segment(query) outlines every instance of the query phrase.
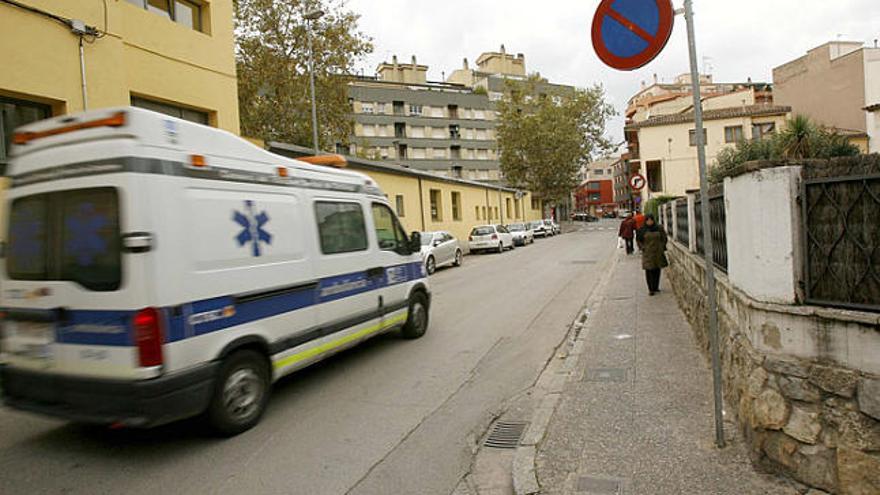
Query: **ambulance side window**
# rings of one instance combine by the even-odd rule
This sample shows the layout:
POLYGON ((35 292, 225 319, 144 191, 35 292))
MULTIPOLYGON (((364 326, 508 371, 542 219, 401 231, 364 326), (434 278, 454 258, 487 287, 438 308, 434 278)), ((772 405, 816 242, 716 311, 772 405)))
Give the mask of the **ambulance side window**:
POLYGON ((359 203, 322 201, 316 202, 315 207, 322 253, 326 255, 365 251, 368 246, 365 221, 362 207, 359 203))
POLYGON ((393 251, 403 254, 409 254, 404 252, 407 248, 407 237, 401 226, 389 207, 383 204, 374 203, 372 206, 374 225, 380 250, 393 251))

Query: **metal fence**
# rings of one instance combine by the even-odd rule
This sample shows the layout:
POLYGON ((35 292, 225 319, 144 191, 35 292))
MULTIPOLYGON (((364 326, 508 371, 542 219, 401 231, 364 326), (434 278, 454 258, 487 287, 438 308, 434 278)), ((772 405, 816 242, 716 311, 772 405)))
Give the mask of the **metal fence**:
POLYGON ((685 201, 677 203, 676 208, 676 221, 677 227, 676 236, 676 240, 685 246, 689 246, 689 240, 690 236, 689 229, 689 225, 688 204, 686 200, 685 201))
MULTIPOLYGON (((713 242, 713 249, 712 258, 715 265, 720 269, 726 272, 728 267, 728 263, 726 227, 726 215, 723 191, 722 193, 710 196, 709 205, 711 224, 711 234, 713 242)), ((701 255, 705 255, 705 249, 703 239, 702 199, 698 198, 695 203, 695 229, 697 252, 701 255)))
POLYGON ((665 229, 668 234, 672 236, 673 228, 673 214, 672 210, 673 204, 671 202, 664 205, 664 209, 665 229))
POLYGON ((880 211, 880 174, 806 179, 801 190, 805 268, 805 295, 808 303, 875 311, 880 310, 880 221, 877 216, 880 211))

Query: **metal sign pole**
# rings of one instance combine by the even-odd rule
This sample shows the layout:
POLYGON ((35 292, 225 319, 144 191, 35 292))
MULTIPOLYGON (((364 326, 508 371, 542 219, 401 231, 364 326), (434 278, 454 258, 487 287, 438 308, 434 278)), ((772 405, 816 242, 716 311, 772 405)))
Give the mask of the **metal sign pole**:
POLYGON ((690 63, 694 99, 695 129, 699 166, 702 222, 703 222, 703 239, 706 269, 709 329, 712 362, 715 415, 716 444, 720 449, 725 446, 722 405, 722 391, 715 277, 713 255, 714 249, 711 231, 710 202, 705 147, 705 137, 703 133, 703 121, 700 86, 700 77, 696 47, 692 0, 684 0, 684 11, 687 27, 690 63))

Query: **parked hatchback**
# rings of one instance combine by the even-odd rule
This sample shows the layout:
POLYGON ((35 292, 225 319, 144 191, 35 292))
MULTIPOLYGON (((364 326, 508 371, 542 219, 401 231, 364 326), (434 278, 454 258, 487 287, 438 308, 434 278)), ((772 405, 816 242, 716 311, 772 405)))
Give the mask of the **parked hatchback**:
POLYGON ((523 246, 534 243, 534 233, 529 224, 521 223, 507 225, 507 230, 512 234, 515 246, 523 246))
POLYGON ((471 253, 486 251, 493 251, 501 254, 505 249, 511 249, 515 248, 512 234, 505 228, 499 225, 485 225, 476 227, 472 231, 469 238, 469 248, 471 253))
POLYGON ((437 268, 447 266, 461 266, 463 258, 462 250, 457 239, 448 232, 442 231, 438 232, 421 232, 421 252, 426 270, 429 275, 434 273, 437 268))
POLYGON ((533 221, 528 224, 533 233, 533 236, 541 238, 548 237, 549 233, 545 226, 543 221, 533 221))

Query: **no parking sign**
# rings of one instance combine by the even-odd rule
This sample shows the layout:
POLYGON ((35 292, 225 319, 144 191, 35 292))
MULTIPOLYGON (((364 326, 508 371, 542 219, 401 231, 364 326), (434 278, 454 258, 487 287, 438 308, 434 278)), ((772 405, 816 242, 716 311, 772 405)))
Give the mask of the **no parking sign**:
POLYGON ((606 65, 619 70, 630 71, 640 68, 656 58, 666 45, 672 32, 675 15, 671 0, 603 0, 596 12, 592 26, 592 39, 594 48, 598 56, 606 65))

